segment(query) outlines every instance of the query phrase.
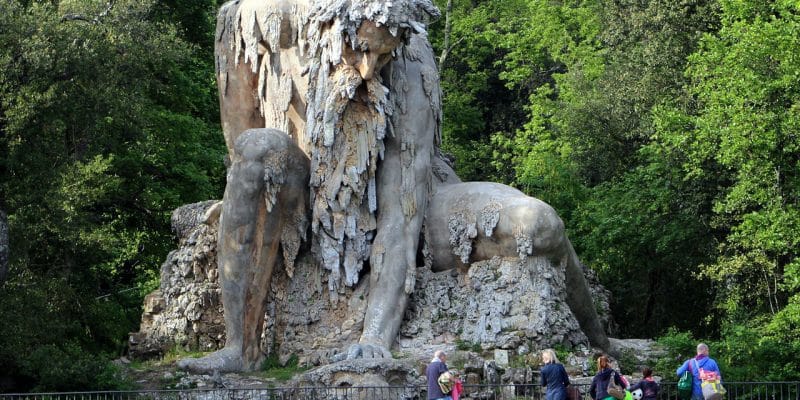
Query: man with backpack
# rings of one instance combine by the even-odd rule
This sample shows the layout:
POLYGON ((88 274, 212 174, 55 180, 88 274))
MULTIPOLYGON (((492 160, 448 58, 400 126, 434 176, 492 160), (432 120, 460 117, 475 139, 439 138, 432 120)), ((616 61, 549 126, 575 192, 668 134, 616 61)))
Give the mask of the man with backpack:
POLYGON ((708 346, 704 343, 699 343, 696 349, 696 356, 687 360, 677 369, 676 373, 679 378, 688 371, 692 378, 692 383, 691 400, 704 400, 703 390, 701 385, 704 380, 716 380, 721 381, 722 379, 720 371, 716 361, 708 356, 709 352, 708 346))
POLYGON ((431 362, 426 369, 428 394, 427 398, 430 400, 452 400, 452 396, 449 393, 452 386, 444 388, 440 385, 439 380, 443 374, 450 374, 446 362, 446 356, 445 352, 437 349, 431 362))

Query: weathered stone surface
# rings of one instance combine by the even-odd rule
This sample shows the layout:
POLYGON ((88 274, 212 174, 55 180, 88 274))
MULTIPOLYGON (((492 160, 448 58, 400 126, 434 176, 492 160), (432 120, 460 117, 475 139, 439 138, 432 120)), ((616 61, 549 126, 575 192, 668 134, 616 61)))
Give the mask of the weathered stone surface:
POLYGON ((160 289, 146 296, 140 331, 131 335, 129 341, 129 349, 132 356, 142 357, 162 354, 175 346, 189 347, 208 351, 218 349, 224 342, 224 323, 216 262, 217 221, 206 224, 204 220, 207 211, 215 205, 216 200, 186 205, 174 211, 172 219, 173 231, 179 234, 179 248, 169 253, 161 268, 161 282, 160 289))
MULTIPOLYGON (((466 272, 458 270, 435 272, 426 267, 419 267, 416 274, 415 290, 405 314, 396 349, 424 359, 429 358, 437 346, 452 346, 457 342, 486 350, 513 350, 518 356, 551 346, 587 347, 587 340, 565 303, 563 271, 540 258, 528 256, 525 261, 499 258, 474 263, 466 272)), ((216 219, 206 222, 204 218, 215 202, 206 202, 176 209, 179 221, 194 221, 196 226, 180 230, 186 234, 180 240, 180 248, 169 255, 162 268, 162 287, 147 297, 140 332, 131 335, 131 355, 142 357, 163 353, 174 346, 208 350, 221 349, 224 343, 224 320, 220 303, 216 264, 216 219)), ((276 268, 268 298, 262 347, 277 352, 283 361, 296 354, 302 365, 324 365, 343 346, 356 340, 361 332, 369 289, 369 279, 363 279, 353 288, 341 287, 339 301, 332 301, 328 294, 327 271, 316 265, 309 256, 301 256, 296 262, 293 278, 289 277, 284 268, 276 268)), ((591 291, 600 299, 601 317, 609 321, 607 291, 595 283, 591 291)), ((591 284, 597 281, 589 275, 587 279, 591 284)), ((480 362, 475 369, 484 369, 480 362)))
POLYGON ((294 384, 303 387, 315 387, 319 386, 336 387, 367 386, 397 386, 422 385, 425 381, 419 372, 411 362, 392 359, 357 359, 348 360, 326 365, 307 372, 295 379, 294 384))
POLYGON ((610 338, 611 346, 613 350, 620 355, 620 359, 628 363, 635 362, 637 368, 648 365, 652 366, 658 359, 666 354, 665 350, 654 341, 650 339, 620 339, 610 338))
POLYGON ((565 302, 564 273, 545 259, 538 257, 528 257, 524 261, 514 258, 497 258, 472 264, 466 275, 454 274, 455 270, 436 273, 422 267, 418 272, 417 289, 412 296, 400 334, 399 343, 401 349, 414 348, 426 344, 447 342, 453 334, 456 339, 472 344, 477 344, 486 349, 504 349, 515 350, 523 345, 539 349, 559 345, 588 347, 588 341, 565 302))

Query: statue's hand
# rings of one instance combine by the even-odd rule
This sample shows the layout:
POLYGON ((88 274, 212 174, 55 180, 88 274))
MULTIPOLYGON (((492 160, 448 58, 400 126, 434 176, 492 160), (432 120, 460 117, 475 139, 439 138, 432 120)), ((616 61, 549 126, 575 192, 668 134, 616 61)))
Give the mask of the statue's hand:
POLYGON ((386 347, 375 344, 365 344, 357 343, 349 346, 346 351, 337 354, 332 357, 332 361, 335 362, 346 360, 351 360, 363 358, 365 359, 378 358, 393 358, 390 351, 386 347))

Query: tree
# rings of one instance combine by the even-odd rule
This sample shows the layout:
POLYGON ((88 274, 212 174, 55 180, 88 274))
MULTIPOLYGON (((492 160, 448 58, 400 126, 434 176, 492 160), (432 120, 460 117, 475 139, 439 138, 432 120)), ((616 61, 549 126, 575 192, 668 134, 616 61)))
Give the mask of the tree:
POLYGON ((152 2, 125 1, 33 3, 14 1, 0 3, 0 153, 4 154, 0 168, 0 208, 8 212, 11 237, 11 264, 0 313, 6 318, 0 333, 4 374, 10 374, 20 388, 58 389, 67 382, 81 382, 69 388, 88 389, 92 380, 44 378, 46 363, 36 362, 29 349, 46 349, 73 358, 82 354, 119 353, 124 349, 125 337, 138 321, 142 292, 157 283, 158 266, 172 244, 169 228, 170 211, 183 203, 219 197, 224 177, 222 158, 225 150, 213 116, 208 116, 209 95, 215 94, 212 71, 199 72, 191 59, 194 48, 179 39, 173 25, 151 21, 152 2))
MULTIPOLYGON (((708 218, 714 193, 713 179, 683 181, 679 166, 671 161, 672 154, 650 146, 655 135, 654 117, 664 105, 692 108, 692 99, 684 88, 683 70, 702 33, 717 28, 717 17, 715 1, 660 1, 604 0, 600 1, 528 2, 528 29, 520 29, 509 35, 509 51, 499 64, 505 69, 502 73, 509 85, 530 85, 529 121, 512 135, 494 135, 495 142, 506 149, 495 158, 498 165, 513 165, 513 180, 528 193, 552 203, 565 220, 581 258, 600 272, 601 280, 612 289, 614 316, 620 321, 623 335, 654 335, 674 324, 688 329, 687 316, 676 313, 678 299, 699 299, 711 293, 708 280, 695 282, 692 275, 698 264, 711 260, 707 251, 714 240, 708 218), (537 68, 549 71, 549 79, 537 81, 526 63, 533 61, 537 68), (663 296, 667 289, 678 289, 681 295, 675 297, 663 296)), ((692 318, 701 316, 709 309, 703 305, 692 318)))
POLYGON ((521 0, 507 1, 456 1, 439 4, 449 10, 444 21, 435 22, 431 27, 431 42, 441 55, 440 73, 443 96, 443 150, 455 156, 457 173, 466 180, 496 180, 509 183, 511 178, 507 171, 492 165, 492 154, 491 135, 499 132, 509 135, 524 122, 526 115, 524 108, 527 101, 529 87, 509 87, 502 76, 503 72, 496 60, 509 51, 506 36, 511 32, 526 29, 525 19, 526 2, 521 0))
POLYGON ((800 218, 798 203, 800 196, 800 140, 797 133, 800 128, 800 91, 796 84, 800 68, 800 41, 797 34, 800 27, 800 10, 794 2, 721 1, 723 26, 717 34, 703 37, 699 51, 691 57, 687 75, 692 79, 688 89, 697 98, 698 108, 693 122, 694 128, 664 136, 663 141, 686 154, 685 170, 687 178, 717 174, 728 182, 715 194, 713 224, 720 232, 719 257, 704 267, 704 275, 725 284, 721 303, 734 320, 747 320, 761 313, 777 314, 788 304, 788 295, 797 279, 800 218))

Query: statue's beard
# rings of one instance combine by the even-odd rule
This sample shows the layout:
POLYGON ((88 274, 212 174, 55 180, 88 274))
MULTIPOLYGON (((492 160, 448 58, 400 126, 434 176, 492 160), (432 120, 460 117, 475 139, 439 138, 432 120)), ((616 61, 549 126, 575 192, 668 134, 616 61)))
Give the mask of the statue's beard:
POLYGON ((343 268, 346 285, 354 285, 358 280, 358 274, 364 262, 369 258, 371 243, 376 225, 377 198, 375 181, 378 159, 384 151, 383 139, 386 131, 386 89, 377 78, 363 81, 357 69, 340 63, 326 79, 317 80, 317 84, 324 84, 324 92, 317 92, 315 98, 323 101, 315 102, 308 119, 314 118, 309 130, 311 142, 311 192, 313 244, 318 259, 331 273, 329 288, 335 291, 339 286, 343 268))

